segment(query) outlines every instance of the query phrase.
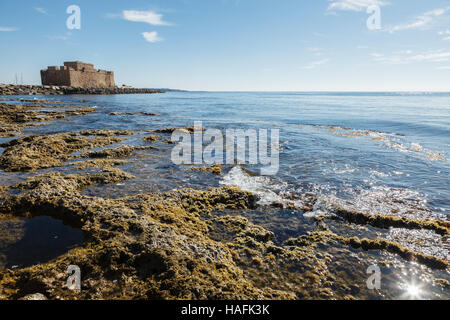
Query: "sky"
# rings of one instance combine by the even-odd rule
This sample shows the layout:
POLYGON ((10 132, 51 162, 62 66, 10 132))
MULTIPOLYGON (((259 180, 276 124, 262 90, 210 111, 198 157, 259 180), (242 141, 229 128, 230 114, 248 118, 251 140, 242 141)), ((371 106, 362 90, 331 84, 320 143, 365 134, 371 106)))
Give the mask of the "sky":
POLYGON ((124 1, 108 0, 0 0, 0 83, 9 83, 40 84, 40 70, 52 65, 62 65, 64 61, 80 61, 92 63, 98 68, 114 71, 116 83, 138 87, 165 88, 205 91, 450 91, 450 0, 160 0, 154 1, 132 0, 124 1), (67 9, 74 5, 80 8, 80 29, 69 29, 67 23, 72 28, 76 19, 70 19, 74 12, 67 13, 67 9))

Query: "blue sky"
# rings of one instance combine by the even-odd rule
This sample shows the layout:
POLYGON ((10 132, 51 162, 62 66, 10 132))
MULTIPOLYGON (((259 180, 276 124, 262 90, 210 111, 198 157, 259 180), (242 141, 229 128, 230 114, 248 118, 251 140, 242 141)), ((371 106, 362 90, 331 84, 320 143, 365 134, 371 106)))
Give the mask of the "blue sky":
POLYGON ((127 84, 139 87, 165 87, 191 90, 238 91, 450 91, 450 1, 436 0, 161 0, 157 1, 51 0, 0 0, 0 41, 2 48, 0 55, 0 83, 13 83, 16 75, 26 83, 40 84, 39 70, 49 65, 60 65, 65 61, 79 60, 94 63, 97 67, 115 71, 117 85, 127 84), (69 30, 65 24, 69 15, 65 12, 69 5, 78 5, 81 10, 81 30, 69 30), (366 21, 372 15, 365 12, 372 4, 380 7, 381 29, 369 30, 366 21))

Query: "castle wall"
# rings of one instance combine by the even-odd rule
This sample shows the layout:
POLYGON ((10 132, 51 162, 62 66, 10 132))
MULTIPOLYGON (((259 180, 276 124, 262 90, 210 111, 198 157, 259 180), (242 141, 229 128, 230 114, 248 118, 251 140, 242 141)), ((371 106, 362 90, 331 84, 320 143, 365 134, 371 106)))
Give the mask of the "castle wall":
POLYGON ((69 70, 70 86, 79 87, 115 87, 114 78, 114 74, 111 72, 99 71, 95 70, 91 71, 83 71, 69 70))
POLYGON ((50 67, 46 70, 41 70, 41 79, 43 85, 68 86, 77 87, 97 87, 102 88, 115 87, 114 76, 113 72, 102 70, 96 70, 93 65, 81 62, 65 62, 63 67, 50 67))
POLYGON ((45 70, 41 70, 41 76, 42 84, 45 85, 68 86, 71 86, 71 79, 69 70, 60 70, 56 67, 51 69, 45 70))

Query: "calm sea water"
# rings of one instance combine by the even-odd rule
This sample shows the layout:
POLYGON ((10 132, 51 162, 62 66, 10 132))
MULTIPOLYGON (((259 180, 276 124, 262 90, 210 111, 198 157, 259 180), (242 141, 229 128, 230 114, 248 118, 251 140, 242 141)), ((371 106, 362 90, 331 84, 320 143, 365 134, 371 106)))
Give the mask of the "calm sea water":
MULTIPOLYGON (((25 133, 48 133, 101 128, 138 130, 126 144, 145 145, 141 138, 149 134, 144 131, 161 128, 193 126, 195 121, 201 121, 206 129, 280 129, 280 170, 276 176, 267 178, 250 175, 243 168, 258 173, 257 166, 226 166, 222 177, 197 173, 171 163, 170 152, 173 147, 162 140, 156 144, 159 149, 121 168, 135 175, 136 179, 116 186, 94 187, 85 190, 86 194, 97 195, 122 196, 138 192, 165 191, 183 187, 204 188, 232 184, 260 195, 262 204, 289 199, 304 194, 313 194, 319 198, 311 215, 326 215, 333 204, 339 204, 362 212, 420 218, 447 220, 450 213, 450 93, 223 93, 201 92, 170 92, 164 94, 148 95, 35 97, 69 101, 81 105, 97 106, 97 111, 89 115, 30 129, 25 133), (110 112, 127 112, 133 115, 110 116, 110 112), (156 112, 158 117, 145 116, 138 112, 156 112)), ((401 243, 406 247, 445 259, 450 260, 448 237, 441 237, 431 232, 392 229, 387 231, 366 231, 401 243)), ((281 237, 299 236, 302 228, 283 232, 283 226, 276 226, 274 231, 281 237)), ((301 214, 293 212, 285 218, 285 225, 289 225, 293 216, 301 214)), ((0 179, 12 179, 8 175, 1 173, 0 179)), ((339 231, 344 233, 349 231, 343 227, 339 231)), ((306 217, 302 217, 304 223, 308 224, 306 217)))
POLYGON ((325 194, 332 194, 347 199, 358 199, 371 193, 379 197, 383 195, 415 200, 436 214, 450 214, 450 94, 444 93, 232 93, 173 92, 157 95, 75 96, 57 98, 77 102, 81 99, 87 99, 90 105, 98 106, 98 112, 64 123, 57 123, 46 127, 30 130, 53 132, 94 128, 114 128, 138 130, 193 125, 195 121, 203 121, 204 128, 233 129, 265 128, 279 129, 282 148, 279 173, 274 179, 278 182, 287 183, 294 188, 310 188, 325 194), (160 117, 151 117, 140 115, 109 116, 109 112, 156 112, 160 117))

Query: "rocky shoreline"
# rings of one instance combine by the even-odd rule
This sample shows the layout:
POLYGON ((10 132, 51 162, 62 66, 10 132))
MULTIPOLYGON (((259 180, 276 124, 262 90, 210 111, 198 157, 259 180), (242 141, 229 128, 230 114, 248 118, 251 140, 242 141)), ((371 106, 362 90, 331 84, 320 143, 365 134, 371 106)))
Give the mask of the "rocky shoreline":
POLYGON ((149 94, 164 93, 166 90, 122 87, 106 88, 97 88, 77 87, 55 86, 18 85, 5 84, 0 84, 0 95, 68 95, 73 94, 96 95, 128 94, 149 94))
MULTIPOLYGON (((9 140, 0 144, 0 169, 6 174, 27 174, 14 183, 0 181, 0 231, 0 248, 0 300, 33 299, 67 300, 118 299, 215 299, 365 299, 394 298, 392 294, 382 295, 365 287, 367 252, 386 252, 392 256, 378 256, 376 261, 382 266, 393 265, 395 257, 427 267, 436 290, 447 290, 450 285, 448 280, 434 277, 430 271, 448 272, 448 261, 413 250, 383 238, 369 239, 350 229, 344 234, 339 234, 334 227, 338 220, 381 230, 396 227, 417 230, 430 230, 446 238, 450 232, 450 224, 443 222, 364 214, 334 207, 336 217, 315 218, 309 229, 301 222, 283 239, 276 236, 277 223, 286 228, 283 220, 260 222, 267 218, 258 211, 258 195, 230 186, 201 190, 182 188, 164 192, 144 189, 134 195, 91 195, 85 191, 92 187, 131 183, 135 177, 124 164, 131 163, 139 157, 152 156, 175 129, 181 129, 192 132, 194 127, 139 130, 76 129, 58 132, 27 134, 26 129, 38 127, 46 123, 84 116, 98 111, 98 107, 70 105, 61 101, 11 98, 16 104, 0 103, 0 137, 9 140), (82 244, 51 260, 24 267, 6 267, 7 255, 2 254, 2 248, 21 239, 25 231, 20 229, 20 219, 31 219, 44 216, 57 220, 71 227, 83 231, 84 237, 82 244), (70 265, 77 265, 82 272, 81 292, 67 289, 67 271, 70 265), (6 223, 17 223, 15 231, 5 227, 6 223), (250 220, 253 211, 259 218, 250 220), (138 145, 128 145, 133 141, 139 141, 138 145), (364 279, 359 286, 355 279, 364 279)), ((210 179, 223 174, 221 165, 207 168, 186 168, 193 174, 203 174, 210 179)), ((305 212, 311 211, 318 200, 312 196, 307 207, 290 209, 305 212)), ((386 272, 383 277, 395 283, 394 275, 386 272)), ((284 204, 272 203, 273 210, 284 208, 284 204)), ((294 214, 289 218, 292 225, 300 221, 294 214)), ((157 120, 157 113, 140 112, 157 120)), ((271 210, 266 208, 264 212, 270 217, 271 210)), ((122 115, 111 112, 107 117, 122 115)))

